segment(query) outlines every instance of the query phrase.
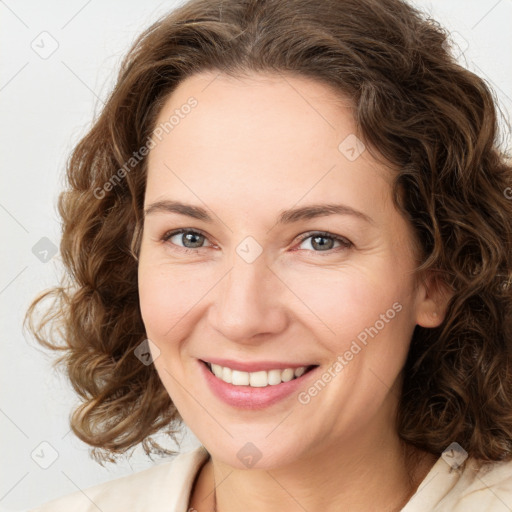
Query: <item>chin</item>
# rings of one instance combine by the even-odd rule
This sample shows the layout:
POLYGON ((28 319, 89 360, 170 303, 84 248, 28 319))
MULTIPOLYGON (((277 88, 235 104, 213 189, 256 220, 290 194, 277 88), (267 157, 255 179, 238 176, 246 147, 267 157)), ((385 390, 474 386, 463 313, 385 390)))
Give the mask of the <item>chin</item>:
POLYGON ((296 462, 303 452, 304 446, 299 442, 295 443, 289 442, 285 445, 278 439, 272 439, 261 436, 261 439, 255 438, 251 442, 249 436, 245 436, 244 439, 239 441, 232 439, 224 445, 220 445, 217 440, 202 443, 211 455, 213 459, 236 469, 249 469, 270 470, 285 466, 296 462), (297 444, 301 445, 301 452, 297 452, 297 444))

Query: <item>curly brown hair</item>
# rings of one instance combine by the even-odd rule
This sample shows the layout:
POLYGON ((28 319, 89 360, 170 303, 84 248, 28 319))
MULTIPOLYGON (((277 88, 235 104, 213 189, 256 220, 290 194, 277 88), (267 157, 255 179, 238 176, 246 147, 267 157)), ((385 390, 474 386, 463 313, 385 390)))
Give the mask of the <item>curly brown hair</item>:
POLYGON ((109 460, 142 442, 145 452, 171 453, 150 437, 161 430, 174 437, 183 422, 152 365, 142 365, 133 351, 146 337, 138 303, 137 262, 142 226, 147 158, 138 151, 151 140, 157 118, 166 99, 184 78, 208 70, 240 77, 245 73, 267 71, 310 77, 352 99, 354 117, 365 144, 397 172, 392 192, 395 205, 414 228, 422 254, 417 273, 434 272, 452 293, 443 323, 435 329, 416 326, 404 370, 404 379, 397 420, 398 434, 404 442, 438 455, 454 440, 472 456, 485 462, 512 459, 512 201, 506 192, 512 183, 512 167, 498 141, 497 102, 486 82, 457 63, 450 53, 448 33, 434 21, 401 0, 192 0, 153 24, 139 36, 122 63, 118 79, 100 115, 72 153, 67 166, 67 188, 59 197, 58 207, 64 223, 60 251, 67 273, 60 285, 41 294, 30 306, 25 321, 41 345, 63 353, 53 364, 64 364, 68 377, 82 401, 70 418, 72 431, 91 447, 96 461, 109 460), (36 315, 42 302, 46 313, 36 315))

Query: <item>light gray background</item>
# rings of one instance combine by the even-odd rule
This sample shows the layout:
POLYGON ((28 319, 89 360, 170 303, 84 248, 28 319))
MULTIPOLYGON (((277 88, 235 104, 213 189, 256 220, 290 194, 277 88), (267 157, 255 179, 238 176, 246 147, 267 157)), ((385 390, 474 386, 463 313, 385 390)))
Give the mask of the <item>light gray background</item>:
MULTIPOLYGON (((137 35, 160 16, 182 2, 145 1, 49 0, 44 2, 0 0, 0 62, 1 156, 0 220, 2 231, 0 289, 2 336, 0 419, 1 439, 0 510, 25 510, 59 496, 143 469, 153 464, 139 447, 130 460, 103 468, 88 457, 88 448, 69 431, 68 416, 76 399, 64 377, 51 370, 49 356, 21 331, 22 318, 31 299, 40 291, 56 283, 60 272, 59 253, 52 257, 41 252, 38 259, 34 253, 59 245, 60 226, 55 204, 62 185, 65 162, 73 146, 86 131, 112 85, 121 58, 137 35), (57 45, 55 52, 47 55, 57 45)), ((486 79, 494 89, 505 112, 512 112, 512 31, 512 0, 414 0, 415 4, 428 11, 453 32, 462 63, 486 79)), ((182 450, 189 450, 199 442, 186 431, 182 450)))

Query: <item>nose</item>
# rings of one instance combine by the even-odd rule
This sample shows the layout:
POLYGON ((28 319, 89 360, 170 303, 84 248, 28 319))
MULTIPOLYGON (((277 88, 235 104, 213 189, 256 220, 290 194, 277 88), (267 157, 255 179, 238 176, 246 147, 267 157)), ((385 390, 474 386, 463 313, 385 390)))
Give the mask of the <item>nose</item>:
POLYGON ((250 264, 236 254, 231 268, 215 289, 211 306, 209 310, 209 324, 225 338, 240 343, 255 343, 265 335, 277 334, 285 329, 288 321, 283 298, 286 293, 286 287, 273 270, 268 266, 266 261, 262 255, 250 264))

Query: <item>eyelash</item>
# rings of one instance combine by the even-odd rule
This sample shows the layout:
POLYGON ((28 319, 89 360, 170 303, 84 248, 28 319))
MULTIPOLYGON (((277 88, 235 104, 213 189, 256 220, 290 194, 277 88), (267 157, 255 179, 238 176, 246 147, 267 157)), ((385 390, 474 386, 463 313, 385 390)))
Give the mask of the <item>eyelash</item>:
MULTIPOLYGON (((299 241, 299 245, 304 241, 312 237, 323 237, 332 239, 342 245, 339 247, 323 251, 308 250, 321 255, 331 255, 340 251, 348 249, 354 245, 346 238, 327 232, 315 231, 306 233, 300 236, 299 241)), ((162 238, 162 242, 168 242, 170 238, 176 235, 186 233, 191 233, 203 236, 207 238, 205 234, 200 231, 191 229, 183 228, 165 233, 162 238)), ((174 251, 174 249, 187 254, 196 253, 200 249, 204 249, 208 247, 201 247, 194 249, 179 246, 171 242, 174 251)))

